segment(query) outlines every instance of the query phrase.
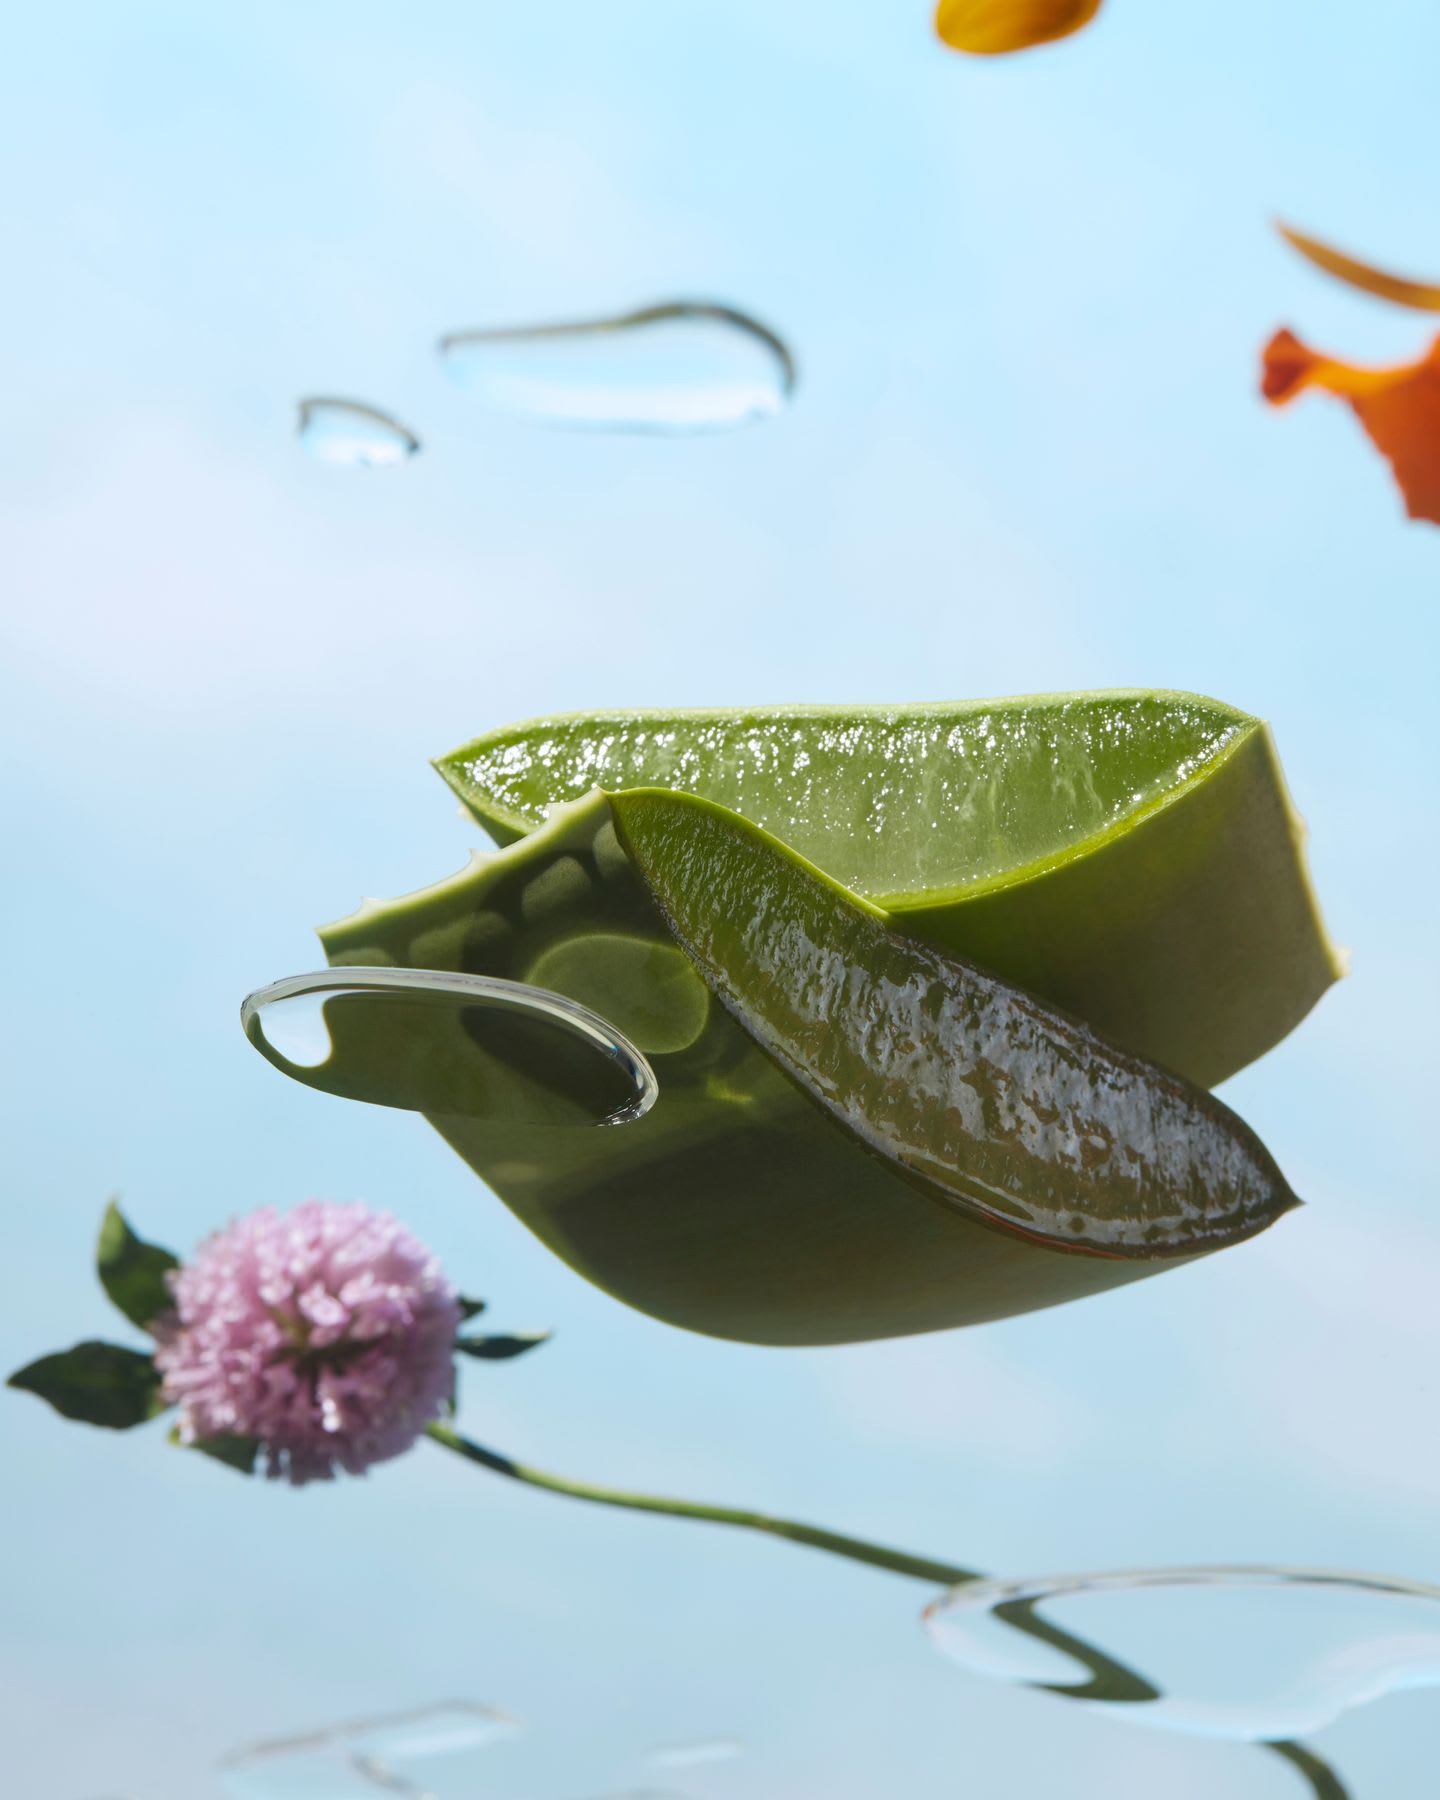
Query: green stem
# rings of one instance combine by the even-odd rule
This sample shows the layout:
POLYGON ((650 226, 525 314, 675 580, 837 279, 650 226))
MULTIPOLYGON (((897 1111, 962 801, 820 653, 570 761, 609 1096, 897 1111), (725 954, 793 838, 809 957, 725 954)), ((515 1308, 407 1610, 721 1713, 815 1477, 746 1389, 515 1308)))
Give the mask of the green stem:
POLYGON ((1290 1740, 1271 1740, 1258 1746, 1272 1752, 1293 1767, 1308 1781, 1314 1800, 1351 1800, 1351 1793, 1327 1762, 1306 1746, 1290 1740))
MULTIPOLYGON (((471 1462, 523 1484, 567 1497, 616 1508, 725 1525, 755 1531, 939 1586, 953 1587, 985 1578, 978 1571, 915 1556, 864 1540, 764 1513, 672 1499, 578 1482, 523 1464, 484 1447, 438 1422, 426 1428, 432 1440, 471 1462)), ((1074 1698, 1131 1703, 1156 1700, 1160 1690, 1100 1650, 1034 1614, 1034 1601, 999 1606, 995 1612, 1006 1624, 1074 1658, 1089 1670, 1089 1679, 1075 1685, 1047 1684, 1048 1690, 1074 1698)), ((1315 1800, 1349 1800, 1348 1792, 1323 1760, 1307 1748, 1283 1739, 1257 1745, 1281 1757, 1307 1780, 1315 1800)))
POLYGON ((438 1443, 474 1463, 532 1487, 602 1505, 726 1525, 760 1532, 896 1573, 948 1587, 980 1578, 978 1572, 892 1550, 860 1539, 752 1511, 675 1500, 576 1482, 527 1466, 480 1446, 442 1424, 428 1426, 428 1435, 438 1443))

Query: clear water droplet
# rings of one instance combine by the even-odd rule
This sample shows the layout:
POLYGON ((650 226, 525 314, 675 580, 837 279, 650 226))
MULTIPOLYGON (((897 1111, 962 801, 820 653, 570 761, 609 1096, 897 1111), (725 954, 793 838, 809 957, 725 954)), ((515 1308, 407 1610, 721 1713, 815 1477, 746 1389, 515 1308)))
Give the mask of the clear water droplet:
POLYGON ((1343 1713, 1402 1689, 1440 1685, 1440 1588, 1404 1580, 1301 1569, 1216 1567, 1122 1572, 964 1584, 935 1601, 924 1614, 926 1628, 941 1652, 975 1674, 1022 1685, 1062 1690, 1082 1686, 1093 1677, 1090 1665, 1025 1629, 1032 1621, 1121 1659, 1159 1691, 1151 1700, 1089 1702, 1128 1722, 1190 1734, 1259 1742, 1313 1734, 1343 1713))
POLYGON ((438 1791, 455 1794, 473 1789, 475 1754, 522 1733, 522 1724, 491 1706, 469 1702, 451 1702, 406 1713, 354 1721, 314 1733, 247 1746, 222 1759, 218 1772, 221 1789, 233 1800, 374 1800, 382 1792, 398 1793, 419 1800, 427 1800, 438 1791))
POLYGON ((420 440, 400 422, 384 412, 361 403, 332 398, 309 397, 298 403, 298 433, 301 444, 314 459, 337 466, 379 468, 402 464, 421 449, 420 440))
POLYGON ((350 1728, 344 1736, 352 1764, 377 1786, 416 1797, 435 1791, 458 1794, 472 1790, 472 1759, 476 1753, 520 1734, 519 1723, 491 1708, 465 1702, 436 1706, 403 1718, 350 1728))
POLYGON ((256 1050, 298 1082, 341 1097, 434 1115, 480 1117, 510 1124, 606 1126, 630 1123, 648 1111, 658 1095, 658 1082, 645 1056, 624 1034, 593 1010, 547 989, 493 977, 427 970, 341 967, 283 979, 246 997, 241 1009, 241 1025, 256 1050))
POLYGON ((438 350, 453 377, 488 406, 516 416, 565 427, 677 434, 724 430, 774 416, 784 408, 796 386, 796 365, 785 343, 760 322, 735 309, 707 302, 673 302, 607 318, 539 326, 467 331, 442 338, 438 350))
POLYGON ((676 1768, 700 1766, 732 1760, 742 1755, 743 1747, 739 1740, 728 1738, 716 1738, 657 1747, 648 1754, 644 1761, 653 1768, 676 1768))

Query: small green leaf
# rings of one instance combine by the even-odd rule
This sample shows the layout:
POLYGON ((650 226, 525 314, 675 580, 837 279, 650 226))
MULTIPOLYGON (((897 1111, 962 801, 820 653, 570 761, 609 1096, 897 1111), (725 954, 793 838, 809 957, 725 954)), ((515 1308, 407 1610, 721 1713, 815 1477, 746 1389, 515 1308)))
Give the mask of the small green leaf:
POLYGON ((505 1360, 519 1356, 548 1341, 553 1334, 547 1331, 532 1333, 500 1334, 484 1336, 461 1337, 455 1341, 456 1352, 481 1360, 505 1360))
POLYGON ((482 1314, 486 1309, 488 1304, 484 1301, 462 1295, 457 1298, 462 1319, 467 1321, 482 1314))
POLYGON ((87 1340, 64 1352, 41 1358, 9 1376, 7 1386, 36 1394, 65 1417, 111 1429, 127 1429, 142 1424, 167 1408, 160 1394, 161 1378, 147 1354, 97 1340, 87 1340))
POLYGON ((260 1446, 257 1438, 230 1434, 216 1435, 208 1438, 186 1441, 181 1436, 177 1426, 168 1433, 169 1440, 174 1446, 199 1452, 239 1472, 249 1475, 254 1473, 260 1446))
POLYGON ((173 1301, 165 1276, 180 1265, 177 1258, 169 1251, 141 1240, 134 1233, 113 1198, 104 1215, 97 1245, 97 1273, 108 1297, 131 1322, 147 1331, 156 1319, 173 1310, 173 1301))

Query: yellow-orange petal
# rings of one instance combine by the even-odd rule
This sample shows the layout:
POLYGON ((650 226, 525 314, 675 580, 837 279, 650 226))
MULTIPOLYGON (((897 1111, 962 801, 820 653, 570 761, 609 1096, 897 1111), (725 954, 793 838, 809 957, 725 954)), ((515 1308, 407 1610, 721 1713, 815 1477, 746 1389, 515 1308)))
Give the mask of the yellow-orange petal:
POLYGON ((1289 244, 1314 265, 1351 286, 1399 305, 1427 312, 1440 312, 1440 285, 1422 282, 1392 274, 1360 261, 1277 221, 1276 228, 1289 244))
POLYGON ((977 55, 999 55, 1037 46, 1068 36, 1086 25, 1097 13, 1102 0, 939 0, 935 23, 938 34, 949 47, 977 55))
POLYGON ((1306 347, 1292 332, 1283 329, 1275 334, 1263 352, 1261 390, 1271 404, 1284 405, 1307 387, 1318 386, 1349 403, 1374 444, 1389 461, 1411 517, 1440 524, 1440 335, 1435 338, 1424 358, 1392 369, 1363 369, 1324 357, 1306 347))

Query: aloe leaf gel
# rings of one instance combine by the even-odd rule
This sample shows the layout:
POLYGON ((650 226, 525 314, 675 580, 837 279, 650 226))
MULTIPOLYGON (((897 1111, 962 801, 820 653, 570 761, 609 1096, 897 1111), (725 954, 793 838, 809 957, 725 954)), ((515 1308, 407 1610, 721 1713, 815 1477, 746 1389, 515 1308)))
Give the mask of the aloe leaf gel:
MULTIPOLYGON (((1337 973, 1299 858, 1298 832, 1263 725, 1187 695, 1099 695, 881 712, 599 716, 509 729, 441 765, 507 847, 419 894, 365 907, 321 933, 331 963, 458 970, 545 985, 608 1017, 652 1060, 661 1095, 648 1115, 619 1129, 564 1131, 510 1117, 430 1113, 432 1123, 531 1229, 589 1280, 660 1319, 719 1336, 777 1345, 853 1341, 981 1322, 1095 1293, 1252 1234, 1295 1202, 1254 1134, 1198 1088, 1282 1036, 1337 973), (1120 917, 1131 922, 1131 958, 1155 972, 1107 1009, 1096 951, 1120 917), (1013 968, 1045 957, 1092 1006, 1065 1009, 1013 968), (813 954, 802 969, 754 953, 807 935, 813 954), (908 989, 917 1035, 876 1001, 908 989), (1035 947, 1026 938, 1073 905, 1068 930, 1035 947), (1245 1019, 1237 1030, 1226 995, 1245 974, 1245 1019), (947 748, 964 763, 969 788, 935 767, 947 748), (810 1007, 809 1048, 797 1050, 796 1003, 810 1007), (964 881, 968 843, 984 840, 978 878, 964 881), (1027 794, 1048 792, 1048 819, 1026 818, 1027 794), (962 953, 966 936, 988 934, 989 957, 962 953), (1284 952, 1251 967, 1250 939, 1284 952), (570 798, 585 774, 611 789, 570 798), (1198 906, 1210 936, 1189 931, 1198 906), (845 1028, 821 1030, 829 1006, 845 1028)), ((393 1051, 354 1011, 333 1020, 331 1066, 373 1087, 393 1051)), ((460 1066, 475 1047, 458 1027, 449 1050, 460 1066)))

